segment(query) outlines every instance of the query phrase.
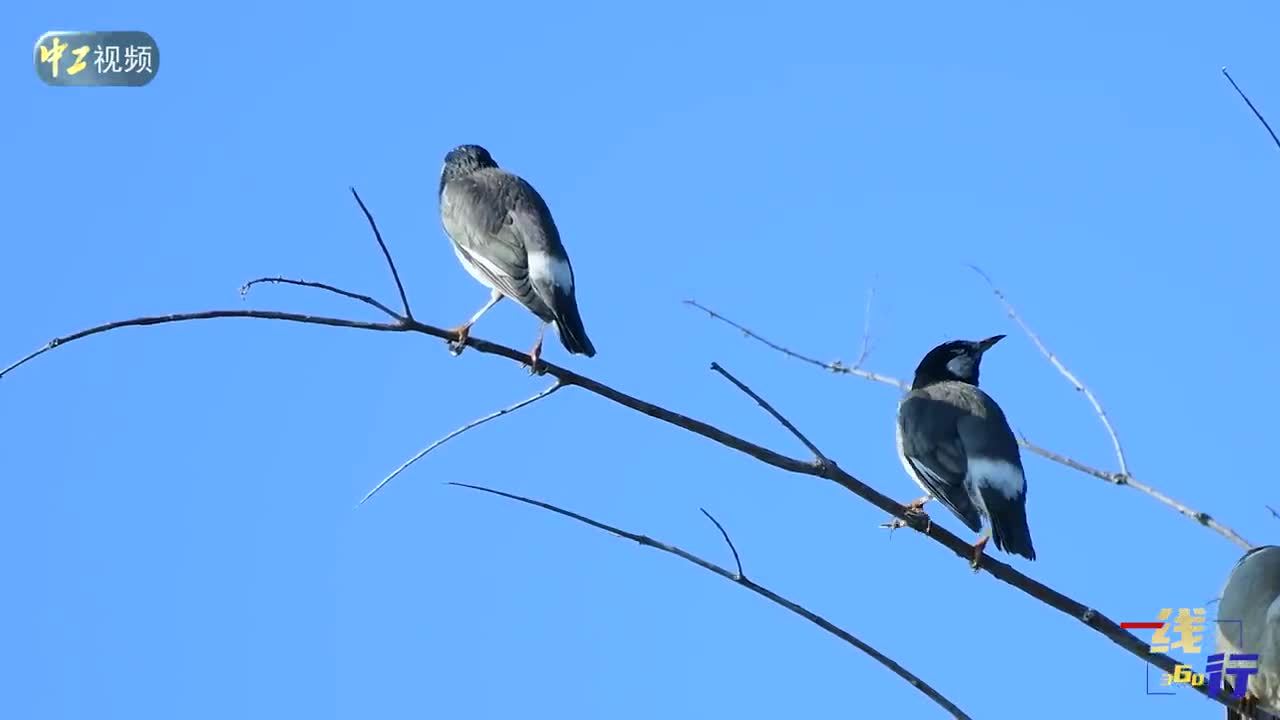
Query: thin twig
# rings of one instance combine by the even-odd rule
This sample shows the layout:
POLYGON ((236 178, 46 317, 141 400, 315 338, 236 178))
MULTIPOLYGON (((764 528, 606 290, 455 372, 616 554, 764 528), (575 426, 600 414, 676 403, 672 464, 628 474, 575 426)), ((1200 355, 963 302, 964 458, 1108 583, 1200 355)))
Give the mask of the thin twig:
POLYGON ((1273 517, 1280 520, 1280 512, 1277 512, 1274 508, 1269 505, 1265 505, 1266 509, 1270 512, 1273 517))
POLYGON ((837 374, 848 374, 900 388, 904 390, 909 389, 909 385, 898 379, 885 375, 864 370, 856 366, 847 365, 839 361, 825 362, 809 356, 803 355, 766 339, 749 329, 708 308, 692 299, 683 301, 687 305, 702 311, 712 318, 729 325, 740 331, 746 336, 759 342, 785 355, 837 374))
POLYGON ((1117 485, 1124 485, 1129 484, 1130 479, 1118 473, 1100 469, 1040 446, 1034 443, 1023 436, 1019 434, 1019 444, 1029 451, 1044 458, 1080 472, 1117 485))
POLYGON ((393 259, 384 241, 372 215, 365 205, 354 187, 349 187, 350 191, 357 202, 367 221, 383 254, 392 275, 401 299, 404 310, 404 318, 413 319, 406 292, 393 259))
POLYGON ((1249 108, 1265 128, 1278 148, 1280 148, 1280 140, 1267 121, 1233 79, 1224 65, 1221 70, 1222 74, 1226 77, 1232 86, 1239 95, 1246 103, 1249 108))
POLYGON ((710 368, 724 377, 752 399, 805 445, 820 463, 830 463, 829 459, 801 432, 769 403, 717 363, 713 362, 710 368))
POLYGON ((984 279, 1011 319, 1020 327, 1041 353, 1076 390, 1084 395, 1093 408, 1111 440, 1117 459, 1120 473, 1127 477, 1130 473, 1126 457, 1117 433, 1104 409, 1094 393, 1075 376, 1044 343, 1022 318, 1001 290, 983 270, 975 265, 968 266, 984 279))
POLYGON ((1195 510, 1131 476, 1126 476, 1120 473, 1102 470, 1046 449, 1020 437, 1020 444, 1031 452, 1058 463, 1113 484, 1130 486, 1166 505, 1183 515, 1217 532, 1245 550, 1253 546, 1232 529, 1220 523, 1207 513, 1195 510))
POLYGON ((720 522, 708 511, 704 508, 699 508, 702 513, 716 526, 732 553, 737 571, 736 580, 741 580, 746 578, 740 557, 735 545, 727 532, 720 522))
MULTIPOLYGON (((742 586, 805 619, 863 652, 911 685, 948 712, 952 717, 964 720, 969 717, 957 706, 930 685, 884 654, 823 617, 747 578, 742 574, 740 566, 737 574, 678 547, 640 534, 627 531, 545 502, 477 485, 452 482, 448 484, 498 496, 543 509, 642 545, 673 555, 742 586)), ((722 527, 704 510, 705 514, 724 532, 722 527)))
POLYGON ((871 285, 868 289, 864 313, 863 331, 859 355, 853 366, 856 369, 860 369, 868 357, 871 349, 871 327, 873 302, 875 294, 875 286, 871 285))
POLYGON ((367 295, 352 292, 324 283, 281 277, 277 276, 256 278, 244 284, 239 291, 243 297, 257 284, 285 284, 319 289, 368 304, 395 319, 400 320, 401 316, 382 303, 367 295))
POLYGON ((383 479, 361 499, 359 504, 363 504, 393 479, 430 452, 454 438, 489 421, 518 410, 548 396, 563 387, 563 383, 558 380, 551 386, 528 398, 477 419, 461 427, 454 430, 443 437, 427 446, 397 468, 383 479))

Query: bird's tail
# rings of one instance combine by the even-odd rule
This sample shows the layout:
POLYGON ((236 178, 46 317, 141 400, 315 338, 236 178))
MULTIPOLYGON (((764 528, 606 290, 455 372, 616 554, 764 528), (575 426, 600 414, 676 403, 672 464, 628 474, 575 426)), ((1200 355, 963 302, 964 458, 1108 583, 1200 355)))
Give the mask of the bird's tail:
POLYGON ((587 335, 575 301, 571 297, 569 302, 564 303, 565 309, 557 314, 555 318, 558 335, 563 345, 568 352, 592 357, 596 354, 595 348, 587 335))
POLYGON ((997 548, 1003 551, 1021 556, 1034 561, 1036 557, 1028 525, 1023 498, 1014 499, 1008 498, 998 491, 988 491, 984 489, 982 498, 987 508, 992 531, 992 538, 997 548))

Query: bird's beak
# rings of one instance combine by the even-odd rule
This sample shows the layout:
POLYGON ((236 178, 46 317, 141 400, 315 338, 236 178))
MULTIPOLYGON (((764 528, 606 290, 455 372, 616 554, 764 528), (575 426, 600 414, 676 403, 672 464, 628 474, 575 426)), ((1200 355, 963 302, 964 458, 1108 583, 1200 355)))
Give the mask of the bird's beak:
POLYGON ((1004 334, 992 336, 977 343, 980 352, 984 352, 1006 337, 1004 334))

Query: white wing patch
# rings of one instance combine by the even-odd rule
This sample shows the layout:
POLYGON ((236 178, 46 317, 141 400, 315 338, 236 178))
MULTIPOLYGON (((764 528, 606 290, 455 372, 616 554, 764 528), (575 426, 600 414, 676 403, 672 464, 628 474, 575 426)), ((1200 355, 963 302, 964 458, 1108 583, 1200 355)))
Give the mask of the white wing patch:
POLYGON ((548 252, 534 252, 529 254, 528 259, 530 278, 549 286, 553 285, 567 294, 573 290, 573 274, 568 261, 563 258, 551 256, 548 252))
POLYGON ((1015 498, 1025 490, 1025 479, 1023 474, 1017 466, 1005 461, 991 458, 969 456, 967 460, 967 481, 971 486, 995 489, 1007 498, 1015 498))

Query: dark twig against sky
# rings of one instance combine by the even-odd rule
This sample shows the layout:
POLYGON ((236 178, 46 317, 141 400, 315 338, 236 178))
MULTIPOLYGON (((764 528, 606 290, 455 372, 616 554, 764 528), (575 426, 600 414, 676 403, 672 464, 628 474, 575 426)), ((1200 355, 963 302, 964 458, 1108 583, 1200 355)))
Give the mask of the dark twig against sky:
POLYGON ((293 279, 282 277, 262 277, 251 280, 243 285, 240 291, 242 296, 247 296, 248 292, 256 285, 263 284, 285 284, 319 289, 367 304, 395 319, 399 319, 400 315, 382 303, 369 296, 347 291, 328 284, 298 279, 293 279))
POLYGON ((1238 85, 1229 73, 1225 65, 1221 70, 1222 74, 1226 77, 1234 89, 1265 128, 1278 148, 1280 148, 1280 140, 1267 121, 1264 117, 1238 85))
MULTIPOLYGON (((537 370, 558 380, 557 386, 575 386, 621 406, 705 438, 792 474, 821 478, 832 481, 881 510, 901 519, 916 532, 945 547, 968 565, 972 556, 971 544, 921 516, 907 514, 906 506, 872 488, 834 463, 817 463, 790 457, 727 432, 715 426, 630 395, 611 386, 542 359, 537 370)), ((391 323, 378 323, 282 312, 255 310, 214 310, 201 312, 140 317, 106 323, 58 337, 0 371, 0 377, 51 350, 74 341, 116 329, 217 318, 255 318, 397 333, 414 333, 456 342, 456 332, 416 321, 406 315, 391 323)), ((1168 673, 1175 673, 1177 663, 1167 655, 1150 653, 1149 646, 1103 614, 1031 578, 990 555, 983 555, 979 567, 1000 581, 1077 620, 1140 659, 1168 673)), ((480 353, 503 357, 527 369, 531 364, 529 353, 468 335, 464 344, 480 353)), ((1213 699, 1231 708, 1238 704, 1227 697, 1213 699)), ((884 383, 880 376, 861 375, 884 383)), ((1204 685, 1196 689, 1207 696, 1204 685)), ((795 355, 818 365, 823 363, 795 355)), ((779 346, 773 347, 793 355, 779 346)))
POLYGON ((731 538, 721 523, 708 511, 704 508, 699 509, 715 526, 719 531, 729 548, 733 556, 737 572, 735 581, 745 579, 745 575, 740 556, 731 538))
MULTIPOLYGON (((1019 435, 1018 442, 1026 450, 1058 464, 1116 485, 1124 485, 1143 493, 1224 537, 1238 546, 1248 550, 1250 543, 1231 528, 1223 524, 1208 514, 1194 509, 1135 479, 1127 470, 1127 461, 1115 431, 1096 397, 1043 344, 995 285, 991 287, 1011 316, 1037 347, 1070 382, 1089 398, 1110 438, 1118 461, 1124 469, 1117 471, 1104 470, 1043 447, 1019 435)), ((746 336, 784 355, 831 372, 859 377, 903 390, 909 389, 908 384, 891 376, 844 364, 839 361, 822 361, 765 338, 751 329, 726 317, 718 312, 693 300, 684 303, 705 313, 711 318, 726 324, 741 332, 746 336)), ((902 527, 902 522, 891 522, 882 526, 894 528, 902 527)))
MULTIPOLYGON (((546 510, 637 543, 678 557, 735 583, 800 616, 865 653, 935 702, 955 718, 965 719, 969 717, 957 706, 930 685, 887 656, 825 618, 749 579, 741 571, 741 563, 737 562, 738 572, 736 573, 676 546, 652 538, 615 527, 549 503, 477 485, 451 482, 449 484, 498 496, 546 510)), ((724 527, 703 509, 704 514, 715 524, 732 550, 736 561, 739 557, 724 527)))
POLYGON ((404 318, 413 319, 406 292, 393 259, 372 215, 362 200, 354 187, 349 187, 350 191, 358 204, 368 223, 374 235, 389 268, 401 299, 404 311, 404 318))
MULTIPOLYGON (((382 331, 407 331, 415 328, 402 323, 378 323, 284 312, 256 310, 212 310, 207 311, 140 317, 106 323, 54 338, 44 345, 0 370, 0 378, 39 356, 49 351, 71 342, 109 331, 127 327, 139 327, 189 321, 223 318, 252 318, 382 331)), ((453 334, 445 332, 445 339, 451 338, 453 334)))
POLYGON ((711 363, 711 369, 726 378, 740 390, 751 398, 790 432, 814 455, 816 460, 821 463, 830 463, 829 459, 802 433, 788 420, 782 415, 769 403, 717 363, 711 363))

